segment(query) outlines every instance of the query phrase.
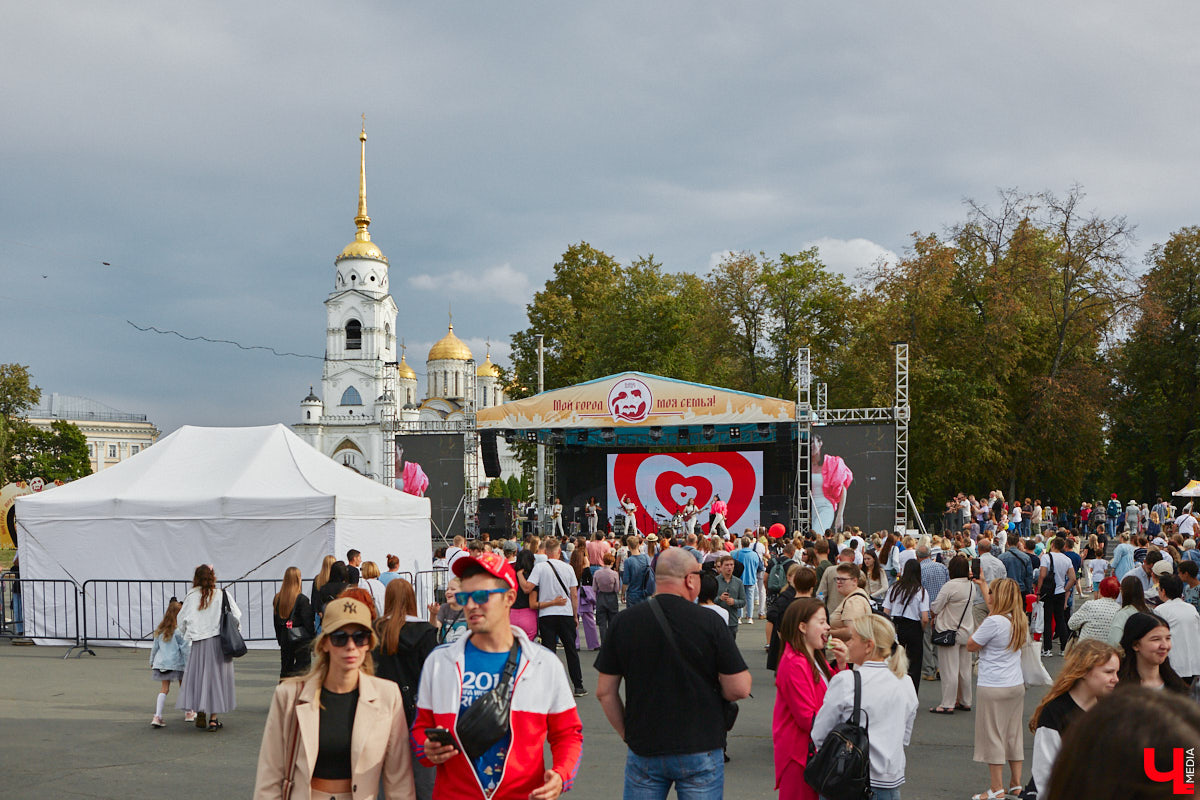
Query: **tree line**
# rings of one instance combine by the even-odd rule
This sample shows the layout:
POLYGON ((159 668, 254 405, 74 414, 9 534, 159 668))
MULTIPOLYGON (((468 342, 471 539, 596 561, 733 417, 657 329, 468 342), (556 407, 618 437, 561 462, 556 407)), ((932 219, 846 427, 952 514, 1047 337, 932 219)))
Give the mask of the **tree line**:
POLYGON ((59 419, 51 422, 48 430, 27 422, 26 414, 41 401, 41 389, 33 384, 28 366, 12 363, 0 365, 0 486, 19 481, 28 481, 38 476, 51 483, 57 480, 68 481, 91 474, 86 438, 77 425, 59 419))
POLYGON ((629 369, 784 398, 796 395, 795 355, 800 346, 810 347, 815 378, 827 383, 830 408, 893 405, 893 342, 904 341, 910 346, 910 489, 918 503, 933 512, 953 493, 1003 489, 1009 497, 1036 497, 1062 505, 1115 492, 1145 500, 1167 494, 1195 475, 1200 434, 1200 227, 1185 227, 1149 249, 1142 271, 1132 255, 1134 227, 1123 217, 1085 209, 1083 192, 1076 186, 1064 195, 1003 190, 993 204, 966 201, 963 217, 939 234, 916 232, 899 262, 868 264, 853 283, 824 265, 817 248, 782 254, 729 253, 705 275, 669 271, 650 254, 624 264, 584 241, 569 246, 527 308, 527 326, 514 334, 510 397, 529 396, 537 385, 536 334, 544 335, 546 389, 554 389, 629 369))

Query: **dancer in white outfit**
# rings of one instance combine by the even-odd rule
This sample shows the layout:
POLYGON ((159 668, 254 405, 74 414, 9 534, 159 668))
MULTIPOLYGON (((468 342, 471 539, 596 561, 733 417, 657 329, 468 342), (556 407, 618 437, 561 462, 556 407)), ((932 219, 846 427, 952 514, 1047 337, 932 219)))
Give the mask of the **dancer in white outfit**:
POLYGON ((585 514, 587 521, 588 531, 589 535, 593 535, 597 532, 598 520, 598 513, 601 507, 596 498, 592 495, 589 499, 585 507, 585 514))
POLYGON ((688 535, 694 535, 696 523, 700 510, 696 505, 694 499, 690 499, 682 511, 688 535))
POLYGON ((621 506, 625 513, 625 518, 623 535, 629 535, 631 527, 635 534, 640 534, 636 524, 635 515, 637 510, 637 506, 627 495, 623 495, 621 499, 621 506))
POLYGON ((562 519, 562 515, 563 507, 558 497, 555 497, 551 508, 552 524, 552 536, 555 530, 559 537, 565 538, 562 519))

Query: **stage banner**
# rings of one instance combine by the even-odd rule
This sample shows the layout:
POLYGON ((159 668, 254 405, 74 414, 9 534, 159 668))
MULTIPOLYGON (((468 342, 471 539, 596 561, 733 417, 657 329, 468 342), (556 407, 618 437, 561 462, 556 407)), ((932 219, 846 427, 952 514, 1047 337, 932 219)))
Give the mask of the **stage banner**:
POLYGON ((634 372, 627 372, 478 410, 477 423, 480 429, 577 428, 750 424, 795 421, 795 404, 789 401, 634 372))
POLYGON ((745 528, 759 525, 763 477, 763 455, 761 451, 736 451, 730 452, 676 453, 623 453, 607 455, 608 512, 611 517, 621 513, 620 498, 627 494, 640 509, 636 519, 641 533, 656 532, 658 524, 667 522, 693 498, 701 510, 697 526, 707 523, 711 502, 718 494, 729 507, 726 524, 730 532, 740 535, 745 528))

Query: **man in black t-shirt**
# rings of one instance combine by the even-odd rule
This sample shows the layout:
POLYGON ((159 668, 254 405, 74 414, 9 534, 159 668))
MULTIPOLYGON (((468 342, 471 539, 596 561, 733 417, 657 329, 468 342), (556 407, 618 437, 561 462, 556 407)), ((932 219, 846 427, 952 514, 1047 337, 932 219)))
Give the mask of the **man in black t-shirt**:
POLYGON ((600 673, 596 693, 608 720, 629 747, 625 769, 625 796, 650 792, 664 797, 673 783, 680 799, 719 796, 723 789, 726 734, 721 700, 736 701, 750 695, 751 677, 724 620, 710 609, 693 603, 699 593, 701 568, 687 552, 673 547, 661 553, 655 569, 656 593, 652 601, 635 605, 614 617, 595 664, 600 673), (654 604, 660 609, 687 664, 682 663, 668 642, 654 612, 654 604), (624 703, 619 691, 623 678, 626 684, 624 703))

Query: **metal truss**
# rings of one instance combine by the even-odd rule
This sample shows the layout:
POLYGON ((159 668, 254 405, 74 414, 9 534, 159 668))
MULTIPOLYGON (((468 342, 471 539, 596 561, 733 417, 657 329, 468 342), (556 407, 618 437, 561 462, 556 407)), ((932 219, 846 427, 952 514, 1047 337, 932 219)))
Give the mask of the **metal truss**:
POLYGON ((807 531, 810 526, 810 445, 812 425, 812 416, 810 387, 812 380, 809 348, 805 347, 798 350, 797 367, 797 377, 798 389, 796 411, 797 443, 797 482, 796 503, 797 523, 799 531, 807 531))
POLYGON ((894 412, 895 424, 896 458, 895 530, 902 533, 907 527, 907 514, 909 498, 908 485, 909 441, 909 423, 911 411, 909 401, 909 345, 905 342, 896 342, 895 347, 895 405, 894 412))

